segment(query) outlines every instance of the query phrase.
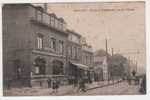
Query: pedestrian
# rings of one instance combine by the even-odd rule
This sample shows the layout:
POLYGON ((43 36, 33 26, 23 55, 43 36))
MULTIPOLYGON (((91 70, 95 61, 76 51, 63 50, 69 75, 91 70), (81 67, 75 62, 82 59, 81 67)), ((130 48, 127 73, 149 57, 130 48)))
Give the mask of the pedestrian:
POLYGON ((142 94, 146 94, 146 75, 144 75, 144 76, 141 83, 140 87, 140 91, 142 94))
POLYGON ((56 93, 56 80, 54 79, 52 83, 52 89, 53 89, 52 93, 56 93))
POLYGON ((129 75, 127 78, 127 80, 129 85, 131 85, 131 79, 129 75))
POLYGON ((74 78, 73 81, 74 89, 78 84, 77 78, 74 78))
POLYGON ((56 88, 55 86, 56 90, 56 94, 58 91, 60 82, 58 81, 60 80, 56 80, 56 88))
POLYGON ((47 80, 48 86, 49 89, 51 86, 51 80, 50 78, 47 80))
POLYGON ((85 87, 85 80, 82 78, 80 78, 79 81, 79 86, 78 91, 82 90, 80 91, 85 92, 86 92, 85 87))

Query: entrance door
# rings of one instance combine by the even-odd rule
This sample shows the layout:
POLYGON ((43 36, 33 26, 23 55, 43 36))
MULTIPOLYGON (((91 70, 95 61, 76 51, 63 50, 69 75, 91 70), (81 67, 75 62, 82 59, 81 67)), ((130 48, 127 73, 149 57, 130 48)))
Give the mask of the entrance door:
POLYGON ((63 75, 64 73, 63 68, 64 70, 63 66, 63 62, 62 62, 58 60, 55 60, 52 62, 53 66, 53 74, 56 75, 63 75))

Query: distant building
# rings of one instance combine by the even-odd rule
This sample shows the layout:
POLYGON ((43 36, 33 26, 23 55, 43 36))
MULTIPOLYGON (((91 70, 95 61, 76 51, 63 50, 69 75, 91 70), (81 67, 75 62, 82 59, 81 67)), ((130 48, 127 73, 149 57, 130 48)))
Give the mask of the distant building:
POLYGON ((98 75, 102 75, 97 77, 100 78, 97 80, 102 80, 100 79, 104 80, 108 80, 108 67, 107 60, 106 56, 102 56, 102 57, 97 55, 97 57, 95 54, 94 59, 94 67, 95 71, 98 75))

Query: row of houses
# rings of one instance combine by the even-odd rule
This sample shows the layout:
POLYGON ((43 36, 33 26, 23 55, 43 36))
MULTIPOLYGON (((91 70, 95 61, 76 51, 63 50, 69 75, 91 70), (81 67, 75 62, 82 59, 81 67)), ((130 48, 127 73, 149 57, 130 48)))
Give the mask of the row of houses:
POLYGON ((92 46, 88 45, 84 39, 83 39, 82 35, 74 31, 66 28, 67 24, 63 18, 60 18, 53 13, 48 13, 47 10, 39 6, 35 6, 31 4, 5 4, 2 9, 3 33, 3 81, 4 87, 10 85, 14 86, 18 85, 21 81, 24 86, 33 86, 45 81, 46 82, 48 78, 55 77, 68 77, 72 77, 78 81, 78 78, 85 76, 89 78, 93 77, 92 76, 93 62, 93 57, 92 46))

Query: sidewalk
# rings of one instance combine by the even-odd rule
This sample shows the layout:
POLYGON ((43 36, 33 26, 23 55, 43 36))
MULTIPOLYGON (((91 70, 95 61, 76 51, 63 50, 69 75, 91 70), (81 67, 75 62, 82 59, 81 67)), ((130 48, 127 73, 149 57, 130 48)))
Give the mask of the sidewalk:
POLYGON ((101 81, 99 82, 94 82, 93 84, 88 86, 87 90, 90 90, 103 87, 116 84, 116 83, 121 82, 123 81, 108 81, 110 82, 106 81, 101 81))
MULTIPOLYGON (((66 86, 60 86, 60 88, 59 88, 57 93, 53 93, 53 89, 52 88, 36 87, 28 88, 30 87, 18 88, 13 88, 8 90, 4 90, 4 96, 47 96, 49 95, 54 96, 58 95, 56 96, 65 95, 76 93, 77 89, 77 86, 76 88, 72 86, 74 85, 68 85, 66 86)), ((107 86, 112 84, 114 83, 109 83, 108 85, 108 82, 100 81, 102 82, 94 82, 91 84, 86 84, 86 89, 89 90, 101 87, 107 86)))
POLYGON ((58 93, 55 93, 54 95, 53 90, 52 88, 35 87, 29 88, 30 87, 18 88, 13 88, 8 90, 4 90, 4 96, 41 96, 56 95, 61 95, 67 93, 65 92, 69 93, 68 92, 73 90, 73 86, 71 85, 67 85, 69 86, 62 86, 58 89, 58 93))

